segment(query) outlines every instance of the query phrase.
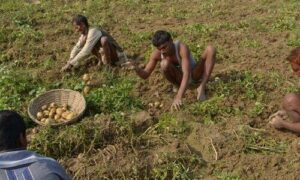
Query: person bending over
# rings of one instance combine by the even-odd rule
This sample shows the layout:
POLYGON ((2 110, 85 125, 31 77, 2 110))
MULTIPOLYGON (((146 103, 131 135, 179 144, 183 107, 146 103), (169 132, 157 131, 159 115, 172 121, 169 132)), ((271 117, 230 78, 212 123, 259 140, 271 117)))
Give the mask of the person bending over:
POLYGON ((65 66, 60 71, 65 71, 69 70, 73 67, 78 67, 80 63, 79 63, 82 59, 91 54, 95 55, 98 60, 98 66, 101 66, 103 64, 108 64, 113 65, 119 60, 118 51, 120 55, 124 52, 122 49, 112 37, 105 31, 101 29, 95 28, 90 28, 88 21, 86 17, 81 15, 77 15, 73 18, 72 22, 74 26, 76 32, 80 33, 81 35, 78 41, 71 51, 70 58, 65 66))
POLYGON ((200 102, 206 99, 205 93, 205 89, 207 81, 208 81, 214 66, 216 57, 216 49, 212 46, 208 46, 200 57, 198 62, 193 58, 189 49, 187 45, 182 42, 173 40, 169 32, 161 30, 155 32, 152 39, 152 43, 156 48, 152 53, 149 61, 143 69, 139 68, 136 64, 132 62, 131 64, 134 65, 137 75, 146 80, 151 74, 155 68, 156 65, 159 61, 160 63, 161 70, 166 79, 174 85, 178 87, 178 90, 176 95, 171 106, 171 110, 179 110, 182 104, 182 99, 185 92, 188 86, 195 84, 199 85, 197 89, 197 98, 200 102))

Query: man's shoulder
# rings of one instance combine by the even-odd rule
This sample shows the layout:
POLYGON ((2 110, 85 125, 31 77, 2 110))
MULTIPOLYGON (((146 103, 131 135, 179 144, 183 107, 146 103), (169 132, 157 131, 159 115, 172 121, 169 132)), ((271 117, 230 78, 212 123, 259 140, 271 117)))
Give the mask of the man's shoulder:
POLYGON ((51 158, 43 158, 45 159, 41 159, 30 165, 31 168, 29 168, 34 170, 34 171, 42 176, 47 175, 54 175, 60 177, 64 179, 67 179, 68 176, 67 175, 64 168, 55 160, 51 158))
POLYGON ((96 27, 91 27, 90 29, 89 27, 89 32, 102 32, 100 28, 96 27))
POLYGON ((180 47, 188 48, 188 45, 185 43, 179 40, 176 40, 174 43, 178 45, 180 47))

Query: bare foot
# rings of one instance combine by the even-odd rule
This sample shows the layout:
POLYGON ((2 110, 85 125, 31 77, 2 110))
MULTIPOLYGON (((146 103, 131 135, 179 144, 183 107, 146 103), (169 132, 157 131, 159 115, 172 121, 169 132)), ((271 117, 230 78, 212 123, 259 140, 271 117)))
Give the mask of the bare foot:
POLYGON ((197 100, 199 100, 201 102, 205 100, 206 100, 205 89, 206 88, 202 88, 201 85, 197 88, 197 100))
POLYGON ((276 117, 273 117, 269 123, 270 124, 274 127, 274 128, 279 129, 283 128, 283 124, 284 120, 279 116, 274 116, 276 117))

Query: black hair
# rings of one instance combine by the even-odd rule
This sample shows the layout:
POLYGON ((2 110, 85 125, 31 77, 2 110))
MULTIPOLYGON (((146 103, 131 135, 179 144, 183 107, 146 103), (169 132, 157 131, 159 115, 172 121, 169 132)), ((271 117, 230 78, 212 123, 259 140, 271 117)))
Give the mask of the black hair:
POLYGON ((5 150, 21 148, 21 145, 19 140, 21 135, 25 136, 26 134, 26 127, 25 123, 23 119, 17 112, 9 110, 0 110, 0 151, 4 151, 5 150))
POLYGON ((289 55, 286 59, 291 62, 291 61, 295 61, 296 59, 300 57, 300 46, 298 47, 297 47, 291 51, 289 55))
POLYGON ((172 39, 170 33, 166 31, 162 30, 159 30, 155 32, 152 39, 152 44, 156 47, 157 47, 168 41, 170 41, 172 39))
POLYGON ((88 21, 86 17, 82 15, 77 15, 73 17, 72 22, 73 24, 75 22, 78 26, 81 22, 82 23, 88 28, 89 26, 88 21))

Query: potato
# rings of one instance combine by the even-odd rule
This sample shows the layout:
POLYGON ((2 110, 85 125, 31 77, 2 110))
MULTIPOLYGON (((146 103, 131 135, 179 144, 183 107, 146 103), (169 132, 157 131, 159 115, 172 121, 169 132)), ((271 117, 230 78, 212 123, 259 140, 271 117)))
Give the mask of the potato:
POLYGON ((84 95, 85 94, 88 94, 90 90, 90 87, 89 86, 85 86, 83 90, 84 95))
POLYGON ((48 125, 49 125, 54 123, 53 119, 49 118, 48 117, 45 121, 45 124, 48 125))
POLYGON ((62 107, 62 111, 64 112, 68 110, 66 107, 62 107))
POLYGON ((38 112, 36 116, 37 116, 37 120, 38 118, 39 120, 43 118, 43 113, 42 112, 38 112))
POLYGON ((49 107, 53 108, 57 106, 53 101, 52 103, 50 103, 49 107))
POLYGON ((54 118, 55 114, 55 112, 49 112, 49 116, 50 118, 54 118))
POLYGON ((157 100, 154 104, 154 107, 157 108, 158 108, 160 104, 157 100))
POLYGON ((68 114, 69 116, 69 111, 65 111, 67 112, 64 112, 60 115, 65 119, 67 119, 68 114))
POLYGON ((46 110, 48 108, 47 105, 43 105, 42 108, 42 110, 46 110))
POLYGON ((91 81, 87 81, 86 85, 88 85, 88 86, 92 84, 91 81))
POLYGON ((68 106, 65 102, 62 106, 62 108, 63 108, 67 109, 68 107, 68 106))
POLYGON ((148 105, 149 107, 153 107, 153 103, 149 103, 148 105))
POLYGON ((58 121, 61 117, 61 115, 57 114, 54 116, 54 120, 58 121))
POLYGON ((82 78, 85 82, 89 81, 90 79, 90 78, 89 74, 84 74, 82 78))
POLYGON ((70 119, 74 118, 74 113, 72 112, 70 112, 66 117, 67 120, 72 120, 70 119))
POLYGON ((44 116, 49 116, 49 112, 50 113, 48 110, 44 110, 43 113, 44 116))
POLYGON ((61 108, 57 108, 56 110, 56 114, 61 115, 62 115, 63 111, 63 109, 61 108))
POLYGON ((46 123, 45 122, 47 118, 42 118, 41 121, 42 123, 46 123))
POLYGON ((51 113, 55 114, 56 112, 56 108, 51 108, 49 113, 51 113))

